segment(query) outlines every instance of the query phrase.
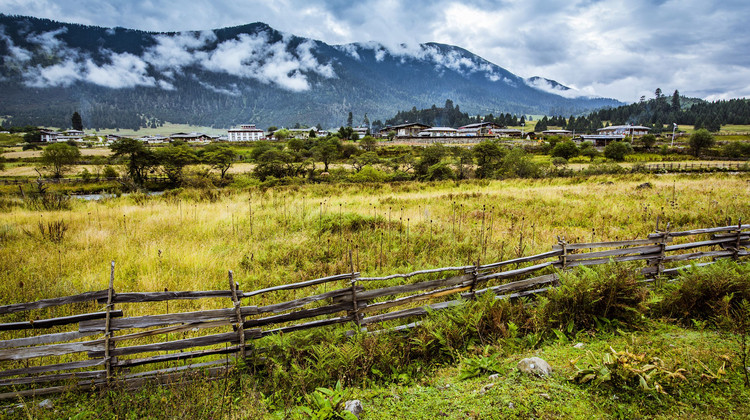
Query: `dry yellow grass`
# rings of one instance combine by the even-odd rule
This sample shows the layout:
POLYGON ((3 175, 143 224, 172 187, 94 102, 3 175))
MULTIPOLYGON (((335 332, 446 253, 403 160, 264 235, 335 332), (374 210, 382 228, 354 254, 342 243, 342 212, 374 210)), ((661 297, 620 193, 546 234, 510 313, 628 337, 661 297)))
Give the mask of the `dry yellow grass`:
POLYGON ((125 197, 99 202, 75 202, 71 211, 34 211, 15 207, 0 218, 0 281, 2 285, 1 303, 27 301, 106 288, 111 260, 117 261, 117 291, 197 290, 226 289, 227 270, 234 270, 235 277, 246 290, 348 271, 347 251, 354 248, 357 269, 368 275, 467 263, 479 259, 484 263, 549 250, 559 234, 570 241, 611 240, 641 237, 653 231, 657 215, 677 229, 723 224, 726 218, 750 217, 750 184, 746 175, 676 175, 596 176, 586 179, 518 180, 462 183, 371 185, 314 185, 257 191, 224 190, 217 192, 189 191, 157 197, 125 197), (338 232, 320 231, 320 219, 337 219, 339 214, 381 218, 365 227, 338 232), (70 227, 59 245, 42 238, 36 224, 62 220, 70 227), (653 188, 635 188, 648 181, 653 188), (522 248, 518 249, 521 234, 524 238, 522 248))

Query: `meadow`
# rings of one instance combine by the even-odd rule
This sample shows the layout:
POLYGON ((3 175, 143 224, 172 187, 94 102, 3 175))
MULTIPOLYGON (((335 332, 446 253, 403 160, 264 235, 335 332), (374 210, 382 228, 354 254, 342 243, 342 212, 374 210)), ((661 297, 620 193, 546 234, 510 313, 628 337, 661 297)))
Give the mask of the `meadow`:
POLYGON ((657 216, 674 229, 711 226, 748 216, 750 208, 747 175, 637 175, 560 179, 420 183, 312 185, 245 190, 173 190, 157 197, 140 194, 94 202, 70 199, 70 210, 45 211, 8 203, 0 221, 2 302, 19 302, 105 289, 110 261, 117 262, 118 291, 195 290, 224 289, 227 270, 234 270, 235 277, 246 290, 340 273, 348 270, 347 254, 350 248, 356 253, 357 270, 369 276, 480 261, 485 263, 549 250, 559 234, 570 241, 613 240, 641 237, 654 230, 657 216), (66 230, 55 242, 40 233, 39 225, 61 222, 66 230), (649 182, 650 188, 637 188, 649 182))

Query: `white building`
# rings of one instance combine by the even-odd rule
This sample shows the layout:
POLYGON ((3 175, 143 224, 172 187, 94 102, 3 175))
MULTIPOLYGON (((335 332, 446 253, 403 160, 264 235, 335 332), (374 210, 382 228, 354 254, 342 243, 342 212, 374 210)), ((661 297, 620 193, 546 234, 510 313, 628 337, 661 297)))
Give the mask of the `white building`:
POLYGON ((249 124, 247 125, 242 125, 238 128, 228 130, 228 141, 232 142, 249 141, 257 141, 265 139, 265 133, 263 130, 259 129, 253 124, 249 124))
POLYGON ((603 128, 597 130, 597 133, 601 135, 628 135, 632 137, 645 135, 649 133, 651 129, 649 127, 641 126, 623 125, 618 126, 611 126, 603 128))
POLYGON ((419 132, 419 137, 456 137, 458 134, 458 130, 450 127, 432 127, 419 132))

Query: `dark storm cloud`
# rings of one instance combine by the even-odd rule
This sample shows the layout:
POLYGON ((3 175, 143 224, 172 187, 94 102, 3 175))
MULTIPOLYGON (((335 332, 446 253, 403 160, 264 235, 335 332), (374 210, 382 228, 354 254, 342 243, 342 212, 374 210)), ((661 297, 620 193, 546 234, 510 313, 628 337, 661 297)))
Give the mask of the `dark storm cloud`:
POLYGON ((737 0, 724 1, 714 0, 515 0, 501 1, 479 0, 458 1, 452 0, 366 0, 354 2, 342 0, 259 0, 255 1, 217 0, 186 1, 181 0, 0 0, 0 12, 44 17, 62 21, 105 26, 120 26, 159 32, 212 29, 260 21, 284 32, 321 40, 331 44, 374 41, 396 51, 402 43, 412 45, 406 50, 420 53, 415 44, 433 41, 461 46, 523 77, 538 75, 575 87, 581 92, 632 101, 643 95, 651 95, 656 87, 711 98, 750 96, 750 55, 745 52, 750 42, 750 30, 743 19, 750 14, 750 2, 737 0))

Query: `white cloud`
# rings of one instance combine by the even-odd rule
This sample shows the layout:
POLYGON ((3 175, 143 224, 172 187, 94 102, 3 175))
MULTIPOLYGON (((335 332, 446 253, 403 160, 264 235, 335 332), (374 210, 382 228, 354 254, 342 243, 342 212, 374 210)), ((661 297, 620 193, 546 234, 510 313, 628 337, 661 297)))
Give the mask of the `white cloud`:
POLYGON ((16 46, 12 40, 5 32, 5 28, 0 25, 0 40, 4 42, 10 54, 9 59, 15 64, 21 64, 27 62, 32 59, 32 53, 20 47, 16 46))
POLYGON ((315 45, 310 41, 303 42, 295 50, 296 56, 288 51, 288 45, 289 39, 285 38, 276 42, 271 42, 266 33, 264 32, 257 35, 241 34, 235 39, 222 42, 214 49, 208 52, 197 54, 200 58, 199 63, 204 69, 215 72, 223 72, 240 77, 254 79, 264 83, 274 84, 288 90, 298 92, 310 89, 310 85, 304 72, 312 72, 326 78, 336 78, 332 65, 319 63, 312 53, 315 45))
POLYGON ((90 59, 86 60, 83 73, 85 81, 110 88, 128 88, 138 86, 156 86, 156 80, 152 77, 148 76, 147 69, 147 63, 138 57, 128 53, 110 54, 111 64, 97 65, 90 59))
POLYGON ((144 55, 144 60, 148 62, 158 69, 164 70, 169 69, 178 70, 185 66, 193 65, 197 60, 196 51, 206 46, 208 43, 216 41, 216 34, 212 31, 203 31, 198 33, 190 32, 185 32, 172 35, 158 35, 154 36, 156 44, 147 50, 144 55))
POLYGON ((68 86, 82 79, 82 69, 80 64, 71 59, 60 63, 46 67, 37 66, 26 72, 25 79, 26 85, 33 87, 43 87, 68 86))

